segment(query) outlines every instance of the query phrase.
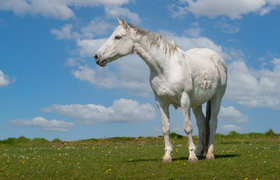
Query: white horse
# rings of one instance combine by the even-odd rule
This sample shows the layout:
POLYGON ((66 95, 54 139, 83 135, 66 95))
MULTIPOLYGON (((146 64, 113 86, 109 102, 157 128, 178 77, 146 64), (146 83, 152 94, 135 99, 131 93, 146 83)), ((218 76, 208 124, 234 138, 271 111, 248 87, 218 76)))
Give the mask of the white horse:
POLYGON ((227 68, 225 63, 221 56, 212 50, 208 49, 192 49, 186 52, 179 48, 175 42, 166 40, 162 35, 141 28, 128 23, 122 17, 122 22, 117 18, 118 25, 110 37, 100 48, 94 56, 96 63, 104 68, 106 64, 132 53, 137 54, 143 59, 150 69, 150 84, 155 96, 155 100, 162 117, 162 130, 164 135, 165 145, 165 155, 162 160, 164 162, 172 162, 171 154, 172 152, 172 147, 170 139, 169 106, 172 104, 175 108, 182 107, 184 123, 183 122, 184 129, 188 137, 189 147, 189 162, 197 162, 199 158, 203 157, 204 149, 206 150, 206 160, 216 159, 213 153, 214 149, 214 137, 217 127, 217 116, 219 112, 222 98, 226 90, 227 78, 227 68), (190 117, 190 109, 191 107, 196 118, 199 131, 197 153, 195 154, 196 148, 192 139, 192 127, 190 117), (209 115, 204 116, 202 109, 202 104, 208 101, 207 111, 209 115))

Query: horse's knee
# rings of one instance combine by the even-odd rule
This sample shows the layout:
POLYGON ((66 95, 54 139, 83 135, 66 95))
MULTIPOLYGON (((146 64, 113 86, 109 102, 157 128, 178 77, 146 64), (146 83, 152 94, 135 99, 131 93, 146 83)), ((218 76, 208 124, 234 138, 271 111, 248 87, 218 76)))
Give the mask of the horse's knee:
POLYGON ((166 135, 170 133, 170 127, 168 126, 162 126, 162 131, 164 135, 166 135))
POLYGON ((193 128, 192 125, 184 125, 184 130, 187 134, 192 133, 193 128))

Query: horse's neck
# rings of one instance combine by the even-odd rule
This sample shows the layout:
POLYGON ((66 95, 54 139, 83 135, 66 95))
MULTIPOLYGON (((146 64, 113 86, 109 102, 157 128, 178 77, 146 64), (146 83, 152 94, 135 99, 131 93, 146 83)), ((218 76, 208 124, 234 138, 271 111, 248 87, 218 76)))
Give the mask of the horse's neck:
POLYGON ((169 63, 170 57, 167 57, 163 51, 160 48, 152 47, 151 46, 144 43, 140 44, 140 43, 135 45, 135 53, 137 53, 145 62, 149 67, 152 72, 158 75, 162 74, 166 72, 167 63, 169 63))

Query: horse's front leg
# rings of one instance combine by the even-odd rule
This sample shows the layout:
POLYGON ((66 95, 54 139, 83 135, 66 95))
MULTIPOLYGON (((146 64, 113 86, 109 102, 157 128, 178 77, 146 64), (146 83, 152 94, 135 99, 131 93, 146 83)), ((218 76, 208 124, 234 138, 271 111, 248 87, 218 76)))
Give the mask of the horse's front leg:
POLYGON ((162 162, 172 162, 172 156, 171 158, 172 151, 172 147, 170 137, 170 125, 169 120, 170 122, 169 115, 169 104, 164 103, 160 98, 156 97, 156 103, 158 107, 162 117, 162 131, 164 136, 165 144, 165 155, 162 160, 162 162))
POLYGON ((192 135, 192 126, 190 116, 190 100, 188 95, 187 94, 183 94, 181 100, 181 105, 183 114, 184 124, 183 122, 184 128, 184 129, 188 137, 189 149, 189 156, 188 161, 191 162, 198 162, 198 159, 195 153, 196 149, 196 148, 193 142, 192 135))

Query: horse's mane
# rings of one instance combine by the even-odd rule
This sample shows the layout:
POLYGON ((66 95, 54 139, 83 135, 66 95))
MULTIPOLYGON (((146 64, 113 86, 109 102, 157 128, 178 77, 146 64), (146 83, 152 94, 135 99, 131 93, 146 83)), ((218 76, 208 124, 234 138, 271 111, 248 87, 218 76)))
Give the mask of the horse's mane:
POLYGON ((156 46, 158 49, 162 45, 164 53, 169 56, 170 56, 175 53, 178 49, 176 48, 178 48, 177 44, 173 41, 169 41, 162 35, 145 29, 137 26, 131 25, 133 24, 128 23, 131 28, 133 28, 136 32, 136 34, 141 36, 142 37, 146 37, 147 41, 148 42, 152 45, 150 46, 156 46))

